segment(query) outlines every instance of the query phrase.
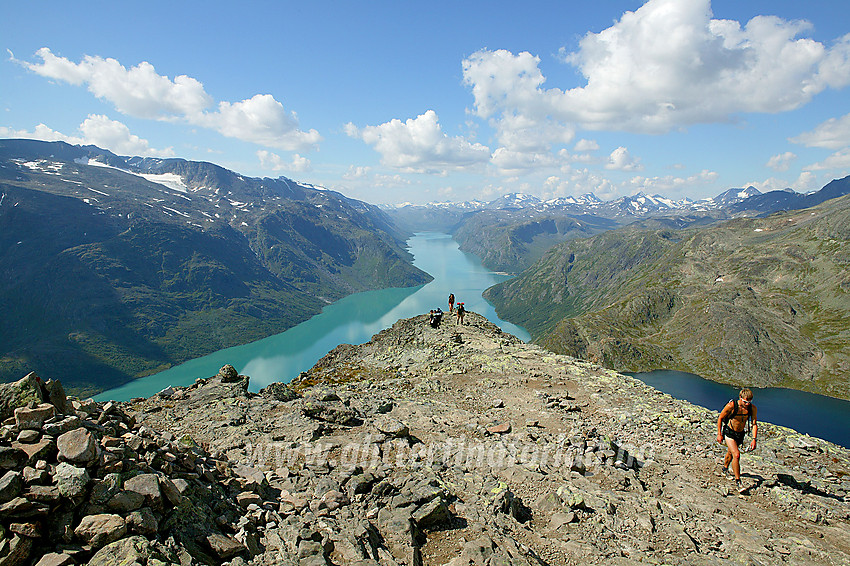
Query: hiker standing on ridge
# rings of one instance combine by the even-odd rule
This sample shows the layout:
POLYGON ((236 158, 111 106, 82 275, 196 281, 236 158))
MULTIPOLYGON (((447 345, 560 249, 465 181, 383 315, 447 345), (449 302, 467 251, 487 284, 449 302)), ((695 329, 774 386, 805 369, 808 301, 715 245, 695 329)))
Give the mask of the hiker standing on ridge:
POLYGON ((453 313, 454 309, 455 297, 453 293, 449 293, 451 294, 448 297, 448 304, 450 308, 450 313, 453 313))
POLYGON ((464 304, 463 302, 459 302, 457 306, 456 314, 457 318, 457 324, 464 324, 463 320, 464 318, 465 311, 464 304))
POLYGON ((757 442, 756 440, 758 431, 756 406, 752 403, 753 395, 752 390, 744 388, 740 392, 738 400, 730 400, 721 412, 717 422, 717 441, 720 445, 725 441, 727 448, 727 452, 724 458, 722 473, 728 477, 730 472, 729 467, 731 463, 731 471, 734 476, 739 493, 743 493, 745 489, 740 478, 740 448, 744 443, 744 438, 747 433, 748 423, 752 424, 752 440, 749 447, 749 451, 755 450, 757 442))

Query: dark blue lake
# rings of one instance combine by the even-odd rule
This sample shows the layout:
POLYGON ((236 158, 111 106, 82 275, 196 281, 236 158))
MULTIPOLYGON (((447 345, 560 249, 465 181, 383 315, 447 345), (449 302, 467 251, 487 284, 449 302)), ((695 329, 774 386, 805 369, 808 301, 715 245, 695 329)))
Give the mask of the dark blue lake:
MULTIPOLYGON (((762 388, 750 387, 754 394, 754 402, 758 410, 758 419, 791 428, 801 432, 827 440, 845 447, 850 447, 850 401, 784 388, 762 388)), ((652 371, 654 372, 629 374, 649 385, 672 396, 719 412, 729 400, 738 398, 740 388, 714 382, 693 374, 676 371, 652 371)))

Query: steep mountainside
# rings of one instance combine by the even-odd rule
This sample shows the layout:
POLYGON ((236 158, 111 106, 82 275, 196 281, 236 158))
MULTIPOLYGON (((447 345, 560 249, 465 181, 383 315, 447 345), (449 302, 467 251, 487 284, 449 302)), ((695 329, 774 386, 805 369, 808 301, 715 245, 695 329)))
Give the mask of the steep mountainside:
POLYGON ((250 179, 209 163, 120 157, 98 148, 22 140, 0 140, 0 312, 5 323, 0 328, 0 379, 9 379, 33 369, 46 376, 64 375, 67 386, 94 392, 200 355, 282 331, 318 313, 323 305, 356 291, 427 283, 430 276, 412 266, 403 245, 404 233, 377 207, 286 179, 250 179))
POLYGON ((850 399, 850 352, 847 347, 850 342, 850 223, 850 197, 844 196, 809 209, 773 215, 763 219, 738 219, 705 229, 647 231, 632 228, 604 233, 588 240, 572 241, 552 248, 543 259, 519 277, 489 289, 485 296, 496 305, 499 315, 528 329, 539 343, 556 351, 595 361, 620 370, 681 369, 720 381, 760 386, 781 385, 850 399))
POLYGON ((495 271, 517 273, 527 268, 544 254, 552 245, 574 238, 585 238, 617 226, 613 221, 589 215, 574 217, 558 215, 540 215, 531 217, 524 211, 497 211, 485 210, 470 216, 454 233, 454 238, 459 244, 461 250, 477 255, 488 268, 495 271))

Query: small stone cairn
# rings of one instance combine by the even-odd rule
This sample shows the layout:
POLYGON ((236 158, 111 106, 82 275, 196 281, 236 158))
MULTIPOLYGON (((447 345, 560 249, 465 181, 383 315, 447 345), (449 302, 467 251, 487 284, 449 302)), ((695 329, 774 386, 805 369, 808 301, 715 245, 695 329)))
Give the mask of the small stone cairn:
POLYGON ((217 564, 247 556, 256 536, 256 525, 273 518, 262 506, 268 485, 262 473, 250 467, 232 465, 222 454, 209 453, 187 436, 177 438, 169 432, 159 433, 135 422, 135 418, 122 410, 121 403, 67 398, 59 381, 44 382, 32 372, 18 382, 0 386, 0 415, 4 418, 0 432, 0 566, 34 565, 39 566, 138 564, 217 564))

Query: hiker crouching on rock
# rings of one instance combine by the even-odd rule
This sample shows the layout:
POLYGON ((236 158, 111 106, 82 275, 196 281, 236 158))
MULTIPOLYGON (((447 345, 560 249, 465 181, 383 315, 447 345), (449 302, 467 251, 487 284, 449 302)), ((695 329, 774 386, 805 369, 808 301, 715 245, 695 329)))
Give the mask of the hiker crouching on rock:
POLYGON ((738 400, 730 400, 721 412, 717 422, 717 442, 721 444, 725 441, 727 448, 722 470, 723 474, 729 476, 729 463, 739 492, 745 491, 740 475, 740 447, 744 444, 744 440, 750 421, 752 428, 752 440, 749 447, 750 452, 756 448, 758 427, 757 422, 757 407, 752 403, 753 395, 751 389, 741 389, 738 400))

